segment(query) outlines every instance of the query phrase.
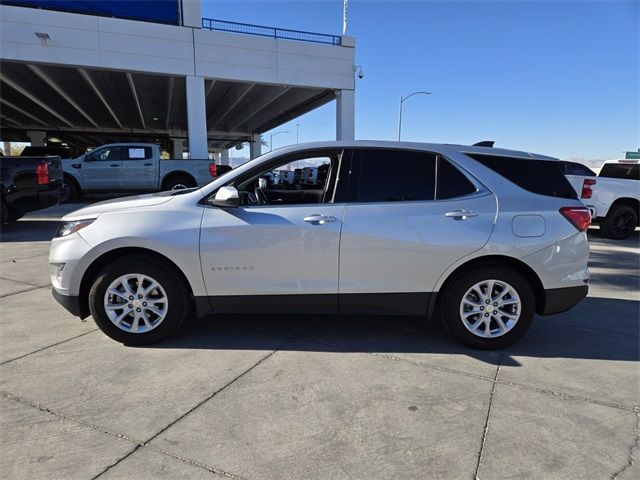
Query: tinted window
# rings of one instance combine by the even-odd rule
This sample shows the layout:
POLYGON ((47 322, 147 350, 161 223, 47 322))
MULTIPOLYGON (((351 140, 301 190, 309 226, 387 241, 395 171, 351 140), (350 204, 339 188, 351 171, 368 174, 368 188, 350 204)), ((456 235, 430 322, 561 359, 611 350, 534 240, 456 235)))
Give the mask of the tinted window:
POLYGON ((437 199, 448 199, 467 195, 476 192, 476 188, 466 177, 461 171, 444 158, 439 157, 437 171, 438 183, 436 195, 437 199))
POLYGON ((569 175, 590 176, 596 176, 595 172, 583 165, 578 163, 572 162, 563 162, 565 169, 565 173, 569 175))
POLYGON ((577 198, 576 193, 564 175, 564 169, 560 161, 544 160, 537 160, 525 158, 509 157, 475 154, 466 154, 501 175, 513 183, 526 190, 537 194, 561 198, 577 198))
POLYGON ((352 200, 359 202, 383 202, 433 200, 435 183, 435 155, 421 152, 406 151, 386 149, 362 149, 354 152, 354 157, 360 165, 357 183, 357 196, 352 200))
POLYGON ((625 164, 617 163, 619 164, 612 163, 614 164, 605 164, 600 172, 599 176, 602 177, 624 179, 640 180, 640 164, 625 164))

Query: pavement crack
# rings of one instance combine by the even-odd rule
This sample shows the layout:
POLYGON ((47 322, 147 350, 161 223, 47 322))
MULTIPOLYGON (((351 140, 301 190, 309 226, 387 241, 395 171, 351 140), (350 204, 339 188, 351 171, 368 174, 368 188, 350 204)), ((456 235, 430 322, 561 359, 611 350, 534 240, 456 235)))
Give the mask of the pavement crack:
POLYGON ((492 386, 489 398, 489 403, 483 431, 482 438, 477 460, 474 476, 474 480, 479 480, 479 472, 485 447, 489 429, 489 424, 492 408, 493 400, 495 392, 502 361, 504 350, 501 350, 493 380, 492 386))
POLYGON ((639 448, 640 444, 640 411, 636 411, 636 421, 634 429, 634 439, 629 447, 629 451, 627 463, 621 469, 616 472, 611 476, 611 480, 615 480, 619 478, 619 476, 634 465, 634 452, 639 448))
MULTIPOLYGON (((5 298, 14 295, 31 291, 43 288, 49 287, 49 285, 44 285, 40 286, 34 286, 31 288, 29 288, 14 292, 8 294, 0 295, 0 298, 5 298)), ((24 283, 27 285, 33 285, 31 284, 27 284, 24 282, 18 282, 20 283, 24 283)))
POLYGON ((33 351, 19 356, 11 359, 0 362, 0 366, 7 364, 26 357, 40 352, 45 350, 62 344, 70 341, 84 336, 97 331, 99 329, 97 328, 91 330, 72 337, 66 339, 53 344, 48 345, 33 351))

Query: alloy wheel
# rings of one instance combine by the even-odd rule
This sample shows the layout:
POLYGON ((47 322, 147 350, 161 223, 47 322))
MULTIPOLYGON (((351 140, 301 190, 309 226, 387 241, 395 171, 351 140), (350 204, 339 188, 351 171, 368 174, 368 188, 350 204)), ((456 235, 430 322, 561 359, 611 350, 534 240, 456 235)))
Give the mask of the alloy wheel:
POLYGON ((474 335, 484 338, 495 338, 504 335, 513 329, 519 319, 522 308, 520 297, 515 289, 509 283, 499 280, 492 279, 480 281, 467 290, 462 299, 459 310, 461 319, 465 327, 474 335))
POLYGON ((104 298, 104 309, 111 322, 120 329, 129 333, 146 333, 158 327, 166 317, 168 306, 168 298, 164 289, 155 279, 143 274, 132 273, 120 276, 113 281, 106 290, 104 298))

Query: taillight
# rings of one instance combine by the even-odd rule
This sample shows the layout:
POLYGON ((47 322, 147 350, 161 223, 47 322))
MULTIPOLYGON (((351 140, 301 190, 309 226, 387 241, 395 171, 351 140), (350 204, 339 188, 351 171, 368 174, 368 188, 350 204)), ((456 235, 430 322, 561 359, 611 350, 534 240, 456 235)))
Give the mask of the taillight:
POLYGON ((217 167, 215 163, 210 163, 209 166, 209 170, 210 176, 215 177, 217 174, 217 167))
POLYGON ((559 211, 566 219, 580 231, 583 231, 587 229, 591 223, 591 215, 589 211, 586 207, 562 207, 559 211))
POLYGON ((581 196, 581 198, 591 199, 593 191, 591 190, 591 186, 596 184, 596 180, 592 179, 584 179, 583 184, 581 196))
POLYGON ((36 167, 37 184, 41 185, 49 184, 49 182, 48 167, 46 162, 40 162, 36 167))

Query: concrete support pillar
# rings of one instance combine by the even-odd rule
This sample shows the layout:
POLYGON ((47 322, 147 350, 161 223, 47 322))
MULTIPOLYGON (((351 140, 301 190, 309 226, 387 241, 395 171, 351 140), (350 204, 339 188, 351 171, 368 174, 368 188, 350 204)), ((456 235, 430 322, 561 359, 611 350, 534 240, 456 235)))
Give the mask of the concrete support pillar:
POLYGON ((28 135, 30 140, 31 146, 45 146, 45 142, 46 132, 42 131, 28 131, 28 135))
POLYGON ((184 146, 184 140, 180 138, 173 138, 171 139, 172 143, 172 158, 174 159, 178 159, 182 160, 183 158, 184 146))
POLYGON ((336 99, 336 140, 355 140, 355 90, 341 90, 336 99))
POLYGON ((11 142, 7 142, 5 141, 3 145, 3 152, 5 156, 11 156, 11 142))
POLYGON ((225 149, 221 151, 220 158, 220 163, 223 165, 228 165, 230 164, 229 159, 229 150, 227 149, 225 149))
POLYGON ((260 156, 261 154, 261 146, 262 148, 261 139, 262 141, 261 136, 260 134, 253 134, 252 137, 252 142, 250 142, 250 159, 254 159, 260 156))
POLYGON ((188 140, 190 159, 204 159, 208 158, 207 127, 204 78, 195 76, 187 76, 186 80, 187 119, 188 125, 188 140))

